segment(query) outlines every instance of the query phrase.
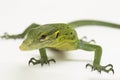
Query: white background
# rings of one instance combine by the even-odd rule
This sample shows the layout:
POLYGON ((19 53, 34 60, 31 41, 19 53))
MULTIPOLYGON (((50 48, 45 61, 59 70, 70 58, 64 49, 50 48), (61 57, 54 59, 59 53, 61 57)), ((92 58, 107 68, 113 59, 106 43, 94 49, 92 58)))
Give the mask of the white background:
MULTIPOLYGON (((114 65, 115 74, 109 73, 108 74, 103 72, 100 75, 97 71, 91 72, 90 68, 86 69, 85 66, 88 63, 92 63, 93 58, 94 54, 93 52, 88 52, 80 50, 63 53, 60 53, 52 51, 47 50, 49 58, 53 58, 57 61, 54 65, 52 62, 50 66, 44 64, 44 68, 39 65, 29 67, 27 63, 31 57, 34 57, 39 58, 39 54, 38 50, 31 51, 27 51, 23 52, 19 50, 19 45, 21 44, 22 40, 6 40, 0 39, 0 80, 120 80, 120 62, 119 64, 120 58, 120 30, 116 29, 106 28, 98 26, 93 27, 91 26, 85 26, 87 27, 77 28, 77 31, 80 38, 84 36, 88 36, 88 41, 92 39, 95 39, 97 43, 103 47, 103 53, 101 63, 102 65, 106 65, 110 63, 114 65)), ((41 24, 52 23, 61 22, 66 23, 74 20, 83 19, 94 19, 108 21, 120 24, 120 0, 0 0, 0 35, 1 35, 5 32, 7 32, 11 34, 16 34, 21 32, 29 25, 34 22, 41 24)))

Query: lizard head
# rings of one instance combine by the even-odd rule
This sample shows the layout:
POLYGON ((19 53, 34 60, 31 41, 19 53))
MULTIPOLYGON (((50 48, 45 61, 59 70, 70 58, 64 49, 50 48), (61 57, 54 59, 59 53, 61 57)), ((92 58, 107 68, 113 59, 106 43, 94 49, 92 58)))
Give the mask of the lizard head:
POLYGON ((73 36, 75 35, 71 36, 69 34, 75 34, 76 33, 69 25, 60 23, 58 24, 49 24, 43 25, 37 28, 35 28, 30 31, 29 32, 26 37, 26 38, 23 42, 20 47, 21 50, 31 50, 45 48, 47 47, 54 48, 57 46, 59 46, 64 40, 68 39, 72 38, 70 39, 75 39, 75 36, 73 36), (68 38, 68 34, 70 36, 68 38))

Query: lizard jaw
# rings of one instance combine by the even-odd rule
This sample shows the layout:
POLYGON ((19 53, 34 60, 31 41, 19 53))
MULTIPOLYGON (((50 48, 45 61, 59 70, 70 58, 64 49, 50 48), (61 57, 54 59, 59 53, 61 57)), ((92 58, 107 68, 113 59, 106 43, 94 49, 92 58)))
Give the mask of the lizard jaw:
POLYGON ((23 51, 30 50, 33 48, 30 48, 31 43, 32 45, 33 40, 26 39, 26 41, 25 39, 21 45, 20 45, 19 49, 23 51))
POLYGON ((19 49, 23 51, 28 50, 29 50, 27 46, 23 44, 21 45, 20 45, 19 49))

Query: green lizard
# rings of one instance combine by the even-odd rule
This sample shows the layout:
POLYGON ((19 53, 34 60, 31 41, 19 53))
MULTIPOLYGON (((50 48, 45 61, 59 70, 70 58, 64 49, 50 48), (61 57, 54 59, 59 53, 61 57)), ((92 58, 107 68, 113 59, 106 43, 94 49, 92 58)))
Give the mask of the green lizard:
POLYGON ((103 66, 100 64, 102 53, 102 47, 98 45, 92 44, 91 43, 78 38, 77 34, 74 28, 82 26, 90 25, 94 25, 110 27, 115 28, 120 28, 120 25, 108 22, 93 20, 77 20, 79 21, 74 21, 66 24, 62 23, 58 23, 50 24, 41 25, 34 23, 29 26, 23 33, 16 35, 10 35, 6 33, 2 36, 0 37, 2 38, 9 39, 13 39, 26 38, 20 46, 20 50, 24 50, 22 51, 29 50, 33 50, 38 49, 40 53, 40 60, 34 59, 36 58, 31 58, 29 61, 29 65, 31 62, 34 66, 35 65, 40 63, 41 65, 48 64, 52 61, 55 62, 57 62, 53 59, 48 59, 47 55, 46 54, 46 48, 50 48, 61 51, 67 51, 80 49, 88 51, 93 51, 95 52, 93 64, 87 64, 86 67, 88 67, 88 66, 92 68, 92 70, 96 70, 101 73, 101 71, 107 72, 107 73, 111 71, 114 73, 113 66, 112 64, 109 64, 105 66, 103 66), (109 69, 106 68, 110 67, 109 68, 109 69))

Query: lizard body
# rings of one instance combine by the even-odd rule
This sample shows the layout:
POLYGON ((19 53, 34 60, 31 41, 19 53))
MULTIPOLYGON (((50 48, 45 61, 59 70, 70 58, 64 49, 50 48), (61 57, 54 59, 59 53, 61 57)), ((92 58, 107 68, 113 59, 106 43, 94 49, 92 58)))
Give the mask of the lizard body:
POLYGON ((111 64, 109 64, 105 66, 103 66, 100 64, 102 53, 102 47, 98 45, 92 44, 88 42, 78 38, 77 34, 74 28, 82 26, 91 25, 97 25, 106 27, 119 28, 120 28, 120 25, 118 24, 108 22, 93 20, 77 20, 79 21, 74 21, 66 24, 62 23, 48 24, 42 25, 36 24, 34 23, 29 26, 23 33, 16 35, 10 35, 6 33, 2 36, 1 37, 1 38, 10 39, 15 39, 24 38, 26 35, 26 38, 20 46, 20 50, 33 50, 38 49, 40 53, 40 60, 34 59, 36 58, 31 58, 28 64, 33 63, 33 65, 41 63, 41 65, 45 64, 49 64, 50 61, 56 62, 55 61, 54 59, 48 59, 47 55, 46 54, 46 48, 52 48, 61 51, 67 51, 80 49, 88 51, 93 51, 95 52, 93 64, 87 64, 86 67, 90 66, 92 69, 93 70, 97 70, 99 72, 103 71, 106 72, 112 71, 114 74, 113 65, 111 64), (106 68, 110 67, 109 68, 109 69, 106 68))

